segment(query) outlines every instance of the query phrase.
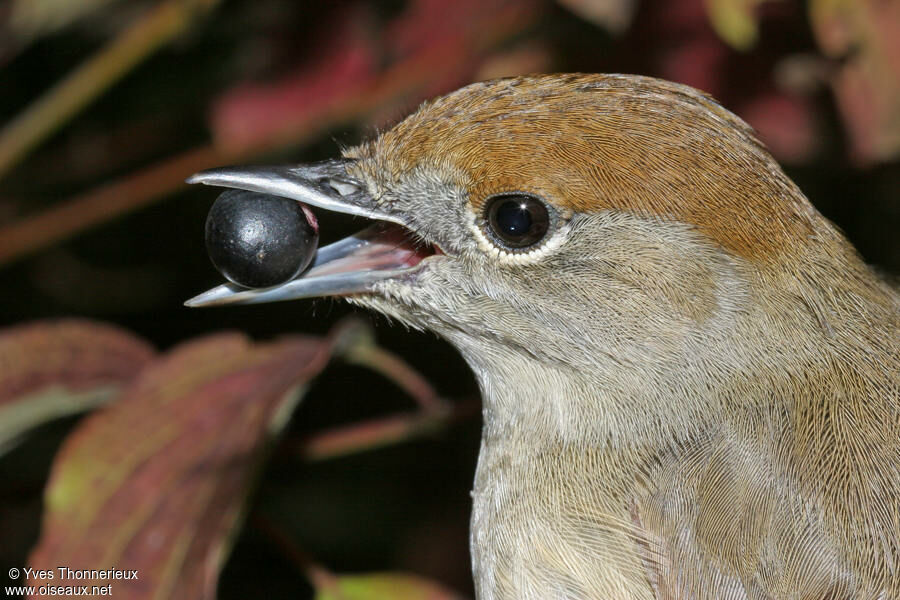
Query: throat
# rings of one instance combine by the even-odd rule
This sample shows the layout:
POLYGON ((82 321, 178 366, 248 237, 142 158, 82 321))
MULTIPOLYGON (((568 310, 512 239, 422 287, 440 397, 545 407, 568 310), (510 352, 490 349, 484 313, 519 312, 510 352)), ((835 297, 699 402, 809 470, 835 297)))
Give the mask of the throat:
POLYGON ((586 374, 580 374, 567 369, 549 366, 527 357, 514 353, 501 357, 493 356, 489 364, 480 359, 485 355, 479 352, 474 357, 464 355, 475 372, 481 389, 483 402, 483 435, 486 443, 495 439, 518 440, 534 448, 547 444, 570 443, 580 445, 605 445, 614 434, 605 424, 611 424, 604 408, 605 403, 596 380, 586 374))
POLYGON ((547 445, 616 450, 664 451, 692 437, 709 426, 710 415, 721 414, 712 398, 683 398, 676 391, 684 386, 665 385, 618 365, 581 370, 547 363, 517 352, 508 352, 501 355, 479 351, 467 352, 465 345, 457 345, 479 381, 483 404, 483 436, 485 444, 503 440, 514 440, 529 448, 539 448, 547 445))

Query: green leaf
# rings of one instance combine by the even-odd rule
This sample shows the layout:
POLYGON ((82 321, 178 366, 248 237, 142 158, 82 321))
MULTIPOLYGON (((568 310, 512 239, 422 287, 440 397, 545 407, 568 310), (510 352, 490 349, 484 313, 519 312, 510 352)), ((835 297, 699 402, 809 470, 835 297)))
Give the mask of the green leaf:
POLYGON ((108 569, 137 570, 137 579, 105 579, 102 573, 72 582, 81 585, 111 585, 111 595, 120 600, 144 598, 214 599, 218 575, 230 549, 231 538, 242 519, 244 503, 273 436, 281 431, 305 384, 324 367, 331 348, 325 340, 297 337, 258 346, 239 334, 222 334, 181 345, 144 370, 117 402, 87 418, 66 441, 55 462, 45 494, 45 510, 40 539, 28 562, 36 569, 108 569))
POLYGON ((12 447, 27 430, 53 419, 91 409, 110 400, 121 386, 132 380, 142 368, 152 360, 154 353, 147 343, 126 332, 110 326, 86 321, 66 320, 37 322, 0 331, 0 454, 12 447))
POLYGON ((315 600, 462 600, 461 596, 429 580, 418 576, 400 573, 375 573, 362 575, 329 577, 317 577, 315 582, 316 590, 315 600))

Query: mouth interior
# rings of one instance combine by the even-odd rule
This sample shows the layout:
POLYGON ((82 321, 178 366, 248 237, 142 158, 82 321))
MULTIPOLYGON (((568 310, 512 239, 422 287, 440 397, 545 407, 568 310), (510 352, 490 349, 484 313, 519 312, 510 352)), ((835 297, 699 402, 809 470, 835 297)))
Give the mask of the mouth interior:
POLYGON ((349 272, 398 270, 412 268, 428 257, 443 253, 434 245, 426 242, 413 232, 399 225, 385 222, 379 222, 353 236, 359 241, 358 247, 348 254, 315 267, 302 276, 323 276, 349 272))
POLYGON ((427 257, 442 253, 438 247, 433 244, 427 242, 413 232, 399 225, 391 223, 385 223, 377 239, 382 244, 393 247, 393 252, 403 260, 403 264, 409 267, 415 266, 427 257))

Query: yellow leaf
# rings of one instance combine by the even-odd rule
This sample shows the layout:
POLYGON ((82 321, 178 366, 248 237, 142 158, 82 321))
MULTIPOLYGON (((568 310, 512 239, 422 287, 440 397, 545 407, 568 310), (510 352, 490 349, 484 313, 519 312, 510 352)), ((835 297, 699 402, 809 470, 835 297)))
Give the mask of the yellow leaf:
POLYGON ((747 50, 754 46, 758 37, 758 28, 754 8, 764 0, 705 0, 706 8, 711 25, 718 35, 727 43, 736 49, 743 51, 747 50))
POLYGON ((315 600, 461 600, 460 596, 433 582, 418 576, 399 573, 375 573, 355 576, 340 576, 317 581, 315 600))

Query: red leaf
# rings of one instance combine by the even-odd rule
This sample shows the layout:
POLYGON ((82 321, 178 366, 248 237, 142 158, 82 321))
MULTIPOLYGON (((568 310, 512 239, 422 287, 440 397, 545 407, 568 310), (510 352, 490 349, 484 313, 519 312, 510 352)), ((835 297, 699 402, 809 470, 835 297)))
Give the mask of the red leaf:
MULTIPOLYGON (((296 400, 296 389, 322 370, 331 348, 324 340, 297 337, 259 346, 236 334, 221 334, 183 345, 146 369, 116 404, 86 419, 68 439, 56 459, 45 495, 45 512, 41 536, 29 562, 34 569, 108 569, 137 570, 137 579, 110 579, 102 573, 75 581, 55 578, 52 585, 111 585, 112 596, 120 599, 157 598, 214 599, 217 578, 228 552, 231 537, 240 519, 243 503, 271 436, 281 430, 296 400)), ((49 583, 31 579, 31 584, 49 583)))
POLYGON ((325 131, 336 124, 385 107, 391 99, 390 110, 395 111, 397 105, 413 106, 416 101, 451 90, 470 80, 487 51, 504 39, 521 31, 536 19, 540 4, 535 0, 466 0, 450 3, 439 0, 416 0, 381 32, 372 30, 367 13, 361 10, 343 12, 322 28, 325 32, 314 56, 307 57, 299 69, 274 83, 241 85, 223 95, 213 111, 212 127, 217 146, 233 155, 257 148, 270 148, 280 143, 294 143, 325 131))
POLYGON ((810 3, 811 22, 819 44, 825 54, 836 59, 842 59, 830 81, 851 140, 853 158, 864 165, 887 160, 900 154, 900 3, 876 0, 832 1, 817 0, 810 3))
POLYGON ((108 400, 118 387, 130 381, 153 357, 153 351, 147 343, 124 331, 111 326, 87 321, 65 320, 39 322, 13 327, 0 332, 0 449, 25 431, 48 420, 90 408, 108 400))
POLYGON ((323 28, 328 34, 323 35, 313 62, 305 62, 296 72, 287 75, 277 82, 265 84, 247 83, 233 88, 220 98, 213 109, 212 128, 217 146, 233 152, 241 152, 248 148, 266 145, 271 139, 279 139, 283 131, 296 131, 306 125, 313 130, 336 100, 359 94, 375 75, 375 52, 364 33, 362 15, 357 11, 342 15, 323 28))
POLYGON ((761 94, 739 107, 738 111, 745 120, 757 130, 761 139, 778 159, 794 163, 801 163, 810 159, 818 149, 818 141, 812 102, 807 98, 775 92, 761 94))

